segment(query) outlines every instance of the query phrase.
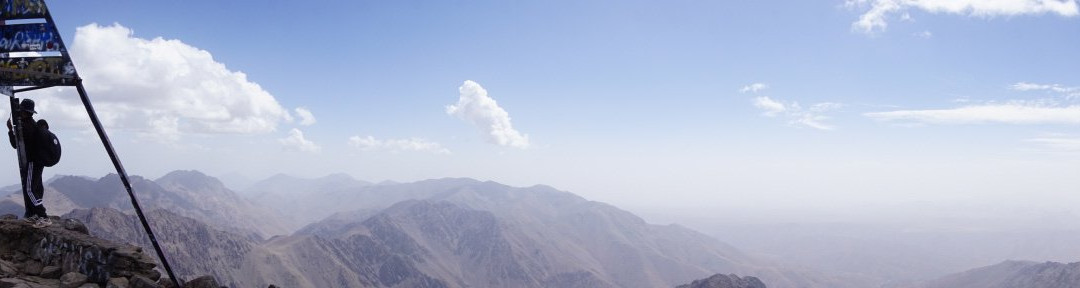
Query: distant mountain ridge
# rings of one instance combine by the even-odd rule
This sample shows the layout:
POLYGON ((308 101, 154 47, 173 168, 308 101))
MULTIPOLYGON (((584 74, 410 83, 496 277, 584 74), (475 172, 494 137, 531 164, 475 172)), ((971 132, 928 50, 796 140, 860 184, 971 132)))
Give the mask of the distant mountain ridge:
MULTIPOLYGON (((375 185, 342 177, 301 180, 308 184, 293 187, 320 187, 290 195, 288 189, 264 192, 288 197, 271 211, 279 215, 262 214, 254 202, 229 191, 220 182, 195 171, 177 171, 153 181, 139 178, 134 182, 141 199, 165 210, 147 209, 163 243, 187 274, 211 274, 234 287, 254 287, 274 284, 284 287, 671 287, 718 273, 753 274, 772 287, 859 287, 840 279, 759 260, 712 238, 676 225, 653 225, 624 210, 546 186, 515 187, 463 178, 446 178, 407 183, 375 185), (288 235, 262 240, 234 227, 272 221, 273 217, 312 217, 312 210, 330 216, 288 235), (252 220, 217 223, 223 217, 252 220), (336 182, 345 186, 317 185, 336 182)), ((73 206, 70 216, 82 219, 97 231, 145 245, 133 215, 122 213, 127 196, 110 190, 115 174, 94 181, 84 178, 56 179, 54 200, 73 206), (98 204, 108 208, 81 210, 81 205, 98 204), (90 195, 105 195, 104 199, 93 199, 90 195)), ((290 185, 288 177, 277 177, 281 188, 290 185)))
POLYGON ((337 207, 352 205, 349 195, 356 191, 372 185, 368 182, 357 180, 346 174, 333 174, 323 177, 311 179, 295 177, 283 174, 277 174, 266 179, 255 183, 240 193, 244 195, 257 205, 279 211, 296 211, 282 223, 291 232, 313 222, 320 220, 337 212, 348 210, 337 207))
POLYGON ((977 287, 982 288, 1065 288, 1080 287, 1080 262, 1071 263, 1019 261, 1006 261, 1001 263, 954 274, 912 286, 923 288, 973 288, 977 287))
MULTIPOLYGON (((174 171, 156 180, 151 180, 138 176, 130 176, 129 180, 144 210, 165 209, 181 215, 200 220, 222 230, 239 230, 249 237, 264 238, 290 232, 280 223, 281 215, 273 211, 259 206, 229 190, 217 179, 196 171, 174 171)), ((98 179, 76 176, 59 176, 46 184, 45 205, 50 215, 61 215, 76 209, 86 209, 98 207, 105 207, 127 212, 133 211, 131 201, 117 174, 109 174, 98 179)), ((0 201, 0 212, 22 215, 22 195, 15 192, 0 201)))
MULTIPOLYGON (((432 207, 457 207, 463 215, 475 210, 490 213, 495 221, 490 231, 498 231, 498 238, 516 244, 507 246, 513 255, 527 255, 529 250, 514 247, 528 247, 541 252, 542 257, 518 257, 515 261, 527 263, 524 267, 567 267, 561 271, 539 269, 537 274, 552 275, 518 283, 540 283, 570 279, 565 284, 584 282, 593 284, 581 287, 640 287, 673 286, 722 271, 729 271, 759 276, 778 287, 848 287, 839 280, 809 272, 775 268, 772 263, 759 263, 736 249, 711 238, 682 227, 651 225, 633 214, 600 202, 589 201, 574 194, 541 185, 522 188, 464 178, 443 178, 400 184, 390 184, 362 187, 334 198, 334 204, 351 203, 360 210, 340 212, 336 216, 302 228, 293 237, 306 235, 329 239, 345 239, 358 235, 371 235, 373 222, 379 217, 392 216, 405 235, 426 247, 443 245, 455 238, 453 233, 428 235, 441 229, 451 231, 468 230, 468 227, 446 228, 429 227, 448 215, 441 215, 425 220, 416 218, 432 207), (428 207, 414 212, 415 207, 428 207), (544 251, 560 251, 549 255, 544 251)), ((468 275, 456 275, 450 270, 438 270, 439 279, 460 279, 466 283, 472 283, 468 275)), ((435 258, 446 263, 453 263, 454 255, 445 255, 435 258)), ((447 246, 433 251, 459 250, 464 248, 447 246)), ((326 205, 323 213, 338 211, 331 205, 326 205)), ((451 267, 459 264, 443 264, 429 267, 451 267)), ((295 205, 306 205, 299 200, 295 205)))
MULTIPOLYGON (((234 287, 255 287, 236 279, 244 262, 244 256, 257 248, 258 242, 242 235, 221 231, 197 220, 178 215, 167 210, 157 209, 145 213, 160 243, 167 252, 167 256, 175 271, 180 279, 189 279, 201 275, 214 275, 221 283, 234 287)), ((111 208, 76 209, 62 217, 66 219, 75 219, 84 223, 92 235, 104 239, 124 243, 129 243, 142 247, 146 251, 154 251, 137 217, 111 208)), ((287 283, 278 282, 280 286, 287 283)))

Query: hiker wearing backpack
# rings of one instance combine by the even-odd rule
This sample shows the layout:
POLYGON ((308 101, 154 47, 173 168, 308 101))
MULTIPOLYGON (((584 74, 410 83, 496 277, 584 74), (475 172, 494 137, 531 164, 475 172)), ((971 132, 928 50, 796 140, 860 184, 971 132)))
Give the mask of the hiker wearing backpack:
MULTIPOLYGON (((25 148, 27 164, 19 170, 22 178, 24 205, 25 209, 24 218, 34 223, 34 227, 43 227, 51 224, 43 204, 44 189, 41 177, 44 168, 54 166, 59 161, 59 143, 54 134, 48 130, 48 123, 43 120, 36 122, 33 118, 35 104, 31 99, 23 99, 20 104, 14 116, 19 118, 22 130, 22 142, 25 148)), ((10 118, 7 123, 9 139, 12 147, 17 149, 17 140, 10 118)))

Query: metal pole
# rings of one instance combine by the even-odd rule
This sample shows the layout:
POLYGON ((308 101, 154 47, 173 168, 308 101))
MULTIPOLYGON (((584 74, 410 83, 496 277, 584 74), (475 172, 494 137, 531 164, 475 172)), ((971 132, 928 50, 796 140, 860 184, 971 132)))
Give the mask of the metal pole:
POLYGON ((76 87, 80 96, 80 98, 96 131, 104 146, 120 178, 123 185, 131 199, 131 202, 141 223, 145 231, 169 277, 172 281, 175 287, 181 287, 180 282, 173 272, 166 258, 153 233, 132 189, 126 173, 103 127, 94 110, 82 83, 80 78, 76 83, 76 87))

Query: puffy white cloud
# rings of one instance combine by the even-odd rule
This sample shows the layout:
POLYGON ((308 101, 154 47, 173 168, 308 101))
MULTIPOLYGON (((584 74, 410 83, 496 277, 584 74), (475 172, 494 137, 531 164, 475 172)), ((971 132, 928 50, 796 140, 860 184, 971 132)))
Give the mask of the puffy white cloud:
MULTIPOLYGON (((175 140, 185 133, 266 133, 275 131, 279 123, 291 121, 291 117, 272 95, 247 78, 244 73, 230 70, 223 64, 215 60, 210 53, 177 40, 169 40, 161 38, 145 39, 135 37, 132 30, 117 24, 106 26, 91 24, 77 29, 69 50, 101 120, 108 128, 136 131, 140 136, 159 137, 163 140, 175 140)), ((87 122, 85 112, 75 92, 69 88, 58 88, 35 92, 44 113, 60 124, 69 126, 87 122)))
POLYGON ((365 151, 390 151, 395 153, 409 151, 434 153, 435 154, 450 154, 449 150, 442 147, 439 143, 420 138, 396 139, 390 139, 380 140, 370 136, 363 137, 357 136, 353 136, 349 138, 349 145, 365 151))
POLYGON ((852 25, 853 30, 866 33, 873 33, 886 30, 888 24, 887 20, 891 15, 900 14, 901 19, 912 20, 907 11, 917 9, 932 13, 944 13, 980 17, 1027 15, 1037 15, 1049 13, 1070 17, 1080 15, 1077 0, 947 0, 847 0, 844 5, 850 8, 867 9, 852 25))
POLYGON ((283 145, 286 149, 304 152, 315 153, 320 151, 321 147, 309 140, 305 139, 303 132, 298 129, 294 128, 289 131, 288 136, 278 139, 279 143, 283 145))
POLYGON ((305 126, 309 126, 315 124, 317 121, 311 111, 304 107, 298 107, 294 109, 294 110, 297 115, 300 119, 298 124, 305 126))
POLYGON ((528 135, 523 134, 513 128, 509 114, 497 104, 495 100, 488 96, 487 91, 474 81, 467 80, 459 88, 459 98, 457 104, 446 106, 446 113, 455 116, 472 124, 483 133, 488 141, 497 145, 524 149, 529 147, 528 135))

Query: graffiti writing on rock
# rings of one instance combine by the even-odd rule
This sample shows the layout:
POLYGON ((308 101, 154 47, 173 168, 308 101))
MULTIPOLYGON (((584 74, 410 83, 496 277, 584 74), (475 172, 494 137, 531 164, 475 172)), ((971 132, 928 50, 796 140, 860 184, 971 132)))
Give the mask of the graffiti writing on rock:
POLYGON ((112 250, 107 250, 103 251, 103 248, 92 246, 76 244, 69 240, 58 237, 50 236, 45 237, 40 240, 34 253, 37 258, 44 264, 48 265, 59 266, 62 272, 77 272, 87 276, 89 282, 100 283, 104 283, 109 280, 110 276, 109 263, 112 263, 112 250))

